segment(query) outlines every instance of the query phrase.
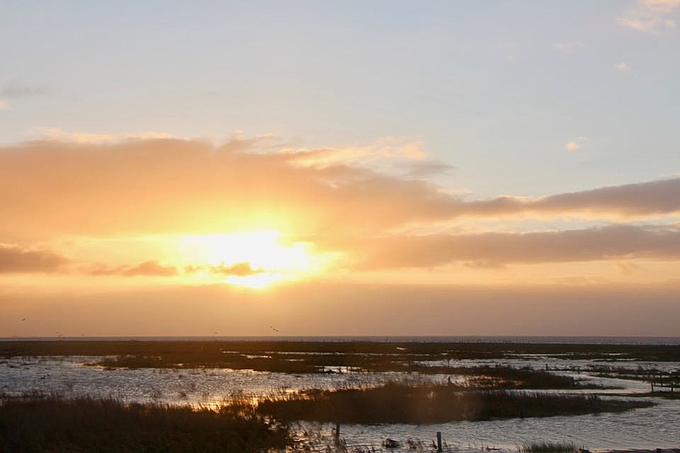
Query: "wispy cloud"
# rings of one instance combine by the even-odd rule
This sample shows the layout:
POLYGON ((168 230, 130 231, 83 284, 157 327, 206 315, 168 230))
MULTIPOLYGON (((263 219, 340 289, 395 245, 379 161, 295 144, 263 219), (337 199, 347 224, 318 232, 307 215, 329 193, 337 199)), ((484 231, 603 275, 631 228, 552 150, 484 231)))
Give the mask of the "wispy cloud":
POLYGON ((624 62, 619 62, 617 63, 616 63, 612 66, 616 71, 628 73, 632 72, 632 69, 628 63, 624 62))
POLYGON ((178 274, 177 269, 171 266, 165 266, 154 260, 141 263, 138 265, 125 270, 123 275, 130 276, 173 276, 178 274))
POLYGON ((567 52, 571 52, 588 47, 583 43, 579 41, 567 41, 565 42, 554 42, 552 45, 553 49, 560 51, 567 52))
POLYGON ((149 260, 136 265, 108 266, 104 264, 96 264, 85 269, 85 273, 95 276, 106 276, 117 275, 133 277, 138 276, 159 276, 166 277, 178 275, 178 270, 172 266, 162 265, 158 260, 149 260))
POLYGON ((676 178, 642 183, 607 187, 584 191, 560 194, 530 199, 514 197, 500 197, 486 201, 469 202, 465 205, 469 213, 486 213, 493 215, 528 213, 532 212, 541 215, 577 215, 586 216, 590 213, 605 217, 610 216, 636 218, 658 215, 671 215, 680 212, 680 197, 676 197, 680 190, 680 178, 676 178))
POLYGON ((640 266, 634 262, 622 261, 616 263, 615 266, 616 270, 621 274, 626 275, 632 275, 640 270, 640 266))
POLYGON ((221 263, 217 265, 190 265, 184 266, 181 270, 174 266, 163 264, 157 260, 148 260, 135 265, 122 265, 112 266, 101 263, 81 267, 81 272, 94 276, 114 276, 137 277, 141 276, 154 277, 174 277, 182 274, 189 275, 200 273, 216 274, 226 276, 237 276, 239 277, 258 274, 264 272, 262 269, 253 268, 249 262, 242 262, 230 264, 221 263))
POLYGON ((0 101, 0 111, 7 111, 11 110, 11 107, 9 103, 2 101, 0 101))
POLYGON ((489 233, 473 235, 434 235, 382 238, 362 241, 356 246, 364 260, 361 265, 365 268, 435 267, 455 262, 491 264, 495 266, 517 263, 577 262, 620 259, 671 259, 676 260, 680 258, 680 230, 670 227, 643 227, 624 225, 615 225, 581 230, 517 233, 489 233))
POLYGON ((50 94, 52 90, 48 87, 43 85, 32 85, 16 82, 8 83, 0 86, 0 96, 7 98, 19 98, 41 96, 50 94))
POLYGON ((75 132, 67 132, 57 128, 46 128, 41 131, 41 139, 52 141, 67 142, 83 144, 95 144, 110 143, 120 139, 117 136, 109 134, 99 134, 75 132))
POLYGON ((665 29, 671 29, 676 27, 675 14, 678 10, 680 6, 680 0, 639 0, 636 5, 630 8, 616 21, 621 25, 637 31, 649 33, 656 33, 665 29))
POLYGON ((575 151, 581 147, 580 143, 575 141, 570 141, 565 145, 565 149, 570 152, 571 152, 575 151))
POLYGON ((423 142, 416 140, 411 140, 405 137, 393 137, 389 136, 380 138, 374 144, 359 146, 336 148, 328 148, 309 150, 288 150, 294 158, 295 163, 306 166, 325 167, 337 165, 369 165, 375 161, 394 160, 422 160, 428 157, 423 142))
POLYGON ((579 137, 575 140, 569 141, 565 146, 565 150, 569 152, 573 152, 579 149, 581 149, 584 144, 588 141, 588 137, 579 137))
POLYGON ((403 166, 405 171, 404 176, 414 178, 420 179, 435 175, 452 173, 451 172, 457 168, 452 165, 443 162, 431 160, 424 160, 426 161, 409 162, 403 166))
POLYGON ((151 131, 138 134, 128 134, 122 135, 65 131, 59 128, 42 128, 37 131, 37 141, 53 141, 66 143, 85 144, 113 144, 123 142, 127 140, 147 140, 170 139, 176 139, 179 138, 167 133, 151 131))
POLYGON ((244 277, 248 275, 260 274, 265 271, 261 269, 253 269, 250 263, 246 262, 236 263, 229 265, 222 263, 216 266, 207 266, 208 271, 214 274, 226 275, 228 276, 232 275, 238 277, 244 277))
POLYGON ((50 250, 26 248, 15 244, 0 244, 0 273, 47 273, 56 272, 62 266, 68 262, 65 258, 50 250))

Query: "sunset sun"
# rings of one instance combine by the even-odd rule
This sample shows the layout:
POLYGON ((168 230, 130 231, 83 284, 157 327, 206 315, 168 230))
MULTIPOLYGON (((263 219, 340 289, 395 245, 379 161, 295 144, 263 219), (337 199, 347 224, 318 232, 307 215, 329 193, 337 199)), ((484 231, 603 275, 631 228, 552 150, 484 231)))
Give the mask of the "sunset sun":
POLYGON ((259 230, 255 231, 198 236, 187 236, 184 241, 184 252, 193 259, 205 263, 214 274, 218 274, 223 281, 235 285, 254 288, 265 288, 276 282, 298 280, 322 271, 325 259, 312 253, 310 244, 305 242, 285 243, 277 230, 259 230))

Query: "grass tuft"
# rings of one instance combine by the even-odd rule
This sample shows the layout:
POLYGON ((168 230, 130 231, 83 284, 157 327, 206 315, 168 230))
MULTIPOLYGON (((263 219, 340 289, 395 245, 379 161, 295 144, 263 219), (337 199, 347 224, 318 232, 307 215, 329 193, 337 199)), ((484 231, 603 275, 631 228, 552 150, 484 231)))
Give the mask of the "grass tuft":
POLYGON ((536 442, 534 443, 526 444, 519 449, 523 453, 576 453, 579 449, 572 443, 548 442, 536 442))

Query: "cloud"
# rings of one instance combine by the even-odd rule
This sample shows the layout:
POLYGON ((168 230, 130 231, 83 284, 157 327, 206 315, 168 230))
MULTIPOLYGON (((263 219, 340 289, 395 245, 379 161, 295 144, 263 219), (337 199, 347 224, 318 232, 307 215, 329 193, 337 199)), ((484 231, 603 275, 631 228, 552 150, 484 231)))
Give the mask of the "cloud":
POLYGON ((50 141, 84 144, 102 144, 114 142, 119 140, 119 137, 109 134, 76 133, 67 132, 57 128, 47 128, 42 130, 43 140, 50 141))
POLYGON ((503 264, 498 262, 493 261, 477 260, 478 261, 465 262, 463 265, 468 268, 486 270, 495 270, 504 269, 507 267, 503 264))
POLYGON ((523 203, 525 209, 537 212, 570 213, 585 212, 594 213, 610 213, 625 217, 642 217, 655 215, 674 214, 680 212, 680 199, 677 195, 680 191, 680 178, 669 179, 642 183, 607 187, 584 191, 561 194, 534 199, 523 203))
POLYGON ((257 274, 264 272, 262 269, 253 269, 250 263, 246 262, 241 262, 230 265, 226 265, 222 263, 217 266, 209 266, 209 271, 213 273, 222 275, 231 276, 245 276, 257 274))
POLYGON ((174 276, 178 274, 177 269, 171 266, 163 266, 158 261, 152 260, 154 261, 146 261, 138 265, 125 270, 122 274, 128 276, 174 276))
POLYGON ((43 128, 38 130, 38 139, 34 141, 70 143, 79 144, 114 144, 132 140, 146 140, 175 139, 176 137, 167 133, 151 131, 139 134, 127 134, 123 135, 73 132, 65 131, 59 128, 43 128))
POLYGON ((51 90, 49 87, 42 85, 30 85, 22 83, 14 82, 12 83, 5 84, 0 87, 0 96, 7 98, 20 98, 40 96, 51 94, 51 90))
POLYGON ((252 268, 251 264, 247 262, 240 262, 228 265, 223 262, 217 265, 199 265, 197 266, 191 265, 184 268, 185 273, 192 274, 202 272, 208 272, 208 273, 226 276, 234 276, 241 277, 263 273, 265 270, 258 268, 256 269, 252 268))
POLYGON ((633 70, 632 69, 627 63, 623 62, 618 62, 620 63, 615 63, 612 68, 620 72, 630 72, 633 70))
POLYGON ((617 262, 615 266, 616 266, 616 270, 620 273, 624 275, 631 275, 640 270, 640 266, 638 264, 631 262, 624 261, 622 262, 617 262))
POLYGON ((512 263, 534 263, 577 262, 620 259, 680 259, 680 230, 676 228, 644 226, 613 225, 579 230, 520 233, 496 233, 453 235, 444 234, 406 237, 402 236, 361 241, 353 246, 362 253, 363 260, 359 267, 367 269, 384 268, 434 267, 461 261, 470 268, 470 263, 482 263, 480 267, 499 266, 512 263))
POLYGON ((580 148, 581 147, 580 143, 579 143, 575 141, 570 141, 565 145, 565 149, 570 152, 572 152, 580 148))
POLYGON ((67 260, 63 257, 49 250, 35 249, 29 249, 13 244, 0 244, 0 273, 49 273, 58 271, 62 265, 66 264, 67 260))
POLYGON ((575 140, 568 142, 565 146, 565 150, 569 152, 573 152, 579 149, 588 141, 588 137, 580 137, 575 140))
POLYGON ((428 153, 424 150, 424 145, 421 141, 411 140, 405 137, 397 137, 387 136, 379 139, 373 144, 361 146, 338 148, 325 148, 310 150, 288 150, 296 164, 303 166, 316 167, 320 168, 339 165, 360 165, 365 166, 377 161, 402 160, 422 160, 428 157, 428 153))
MULTIPOLYGON (((181 274, 179 269, 174 266, 166 265, 161 264, 158 260, 148 260, 136 265, 126 265, 112 266, 100 263, 82 267, 81 269, 85 274, 93 276, 121 276, 134 277, 141 276, 164 277, 174 277, 181 274)), ((229 276, 245 276, 259 274, 265 270, 252 268, 251 264, 247 262, 240 262, 229 265, 222 263, 215 265, 190 265, 186 266, 182 269, 183 273, 189 275, 204 272, 220 275, 229 276)))
POLYGON ((99 235, 114 232, 132 233, 155 232, 220 232, 242 228, 252 229, 250 219, 281 214, 287 217, 279 220, 302 227, 296 231, 315 230, 340 226, 338 220, 361 214, 371 220, 364 226, 371 228, 401 223, 402 216, 412 217, 408 210, 424 204, 456 202, 429 183, 418 180, 406 180, 347 164, 299 165, 299 153, 275 152, 258 152, 259 145, 268 139, 233 139, 219 146, 196 140, 162 139, 93 143, 90 137, 74 142, 55 140, 32 141, 0 149, 0 192, 12 194, 0 200, 0 215, 4 220, 0 230, 22 231, 28 220, 33 221, 23 233, 41 229, 45 232, 99 235), (394 205, 394 196, 401 196, 400 205, 394 205), (379 209, 369 208, 372 203, 379 209))
POLYGON ((404 176, 410 178, 421 179, 436 175, 450 173, 457 168, 456 167, 447 163, 431 160, 427 160, 427 161, 411 162, 402 166, 405 170, 404 176))
POLYGON ((104 276, 117 275, 134 277, 135 276, 152 276, 169 277, 178 275, 178 271, 175 267, 162 265, 156 260, 149 260, 136 265, 125 265, 112 267, 102 264, 97 264, 86 269, 85 271, 88 275, 97 276, 104 276))
POLYGON ((680 191, 680 177, 642 183, 607 187, 590 190, 533 198, 502 196, 490 200, 463 202, 457 205, 456 216, 494 217, 518 215, 529 216, 533 214, 540 218, 566 216, 564 215, 581 216, 585 218, 618 219, 642 219, 656 216, 675 215, 680 212, 680 199, 677 195, 680 191))
POLYGON ((9 103, 2 101, 0 101, 0 111, 7 111, 11 110, 11 107, 9 103))
POLYGON ((657 33, 661 30, 675 28, 676 24, 673 16, 680 6, 680 0, 639 0, 635 6, 631 8, 616 21, 621 25, 640 32, 651 33, 657 33))
POLYGON ((570 52, 587 47, 586 45, 581 42, 577 41, 570 41, 566 42, 553 42, 552 47, 556 50, 566 52, 570 52))
POLYGON ((670 12, 679 7, 680 7, 680 0, 642 0, 641 4, 643 4, 648 8, 655 11, 662 12, 670 12))
MULTIPOLYGON (((46 241, 67 236, 107 237, 111 235, 127 237, 150 235, 218 234, 276 228, 287 242, 304 241, 323 251, 335 251, 352 255, 362 251, 362 239, 382 243, 399 231, 421 229, 420 233, 432 233, 435 226, 454 221, 498 220, 504 218, 541 219, 572 217, 615 222, 664 218, 680 214, 680 178, 676 178, 532 198, 505 196, 484 200, 473 200, 424 180, 381 173, 358 165, 346 164, 300 165, 297 153, 273 149, 269 139, 240 137, 219 145, 197 140, 163 139, 131 139, 113 143, 93 144, 42 140, 0 148, 0 236, 17 241, 46 241)), ((457 258, 468 263, 514 261, 510 256, 464 254, 457 258)), ((149 273, 155 269, 150 261, 144 267, 101 268, 92 272, 149 273)), ((429 240, 406 237, 395 243, 395 261, 415 243, 429 240)), ((211 270, 224 273, 255 272, 259 270, 227 266, 211 270)), ((483 236, 488 241, 521 241, 516 237, 483 236)), ((556 241, 568 236, 547 234, 542 236, 556 241)), ((567 260, 575 252, 565 249, 567 260)), ((473 242, 479 239, 475 236, 464 238, 473 242)))

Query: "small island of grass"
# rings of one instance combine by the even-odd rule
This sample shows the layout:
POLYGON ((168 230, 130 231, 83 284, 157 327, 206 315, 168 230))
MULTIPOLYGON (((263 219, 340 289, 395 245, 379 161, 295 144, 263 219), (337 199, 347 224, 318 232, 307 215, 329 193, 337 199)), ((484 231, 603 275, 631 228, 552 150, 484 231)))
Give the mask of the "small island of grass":
POLYGON ((322 422, 365 424, 384 423, 407 423, 418 424, 528 417, 544 417, 562 415, 579 415, 603 412, 619 412, 637 408, 653 406, 651 402, 600 398, 594 395, 561 394, 552 392, 521 392, 502 390, 462 390, 454 386, 431 384, 411 385, 403 383, 390 383, 380 387, 329 391, 325 390, 311 390, 298 393, 284 399, 267 399, 259 403, 257 411, 261 414, 288 421, 299 420, 322 422))

